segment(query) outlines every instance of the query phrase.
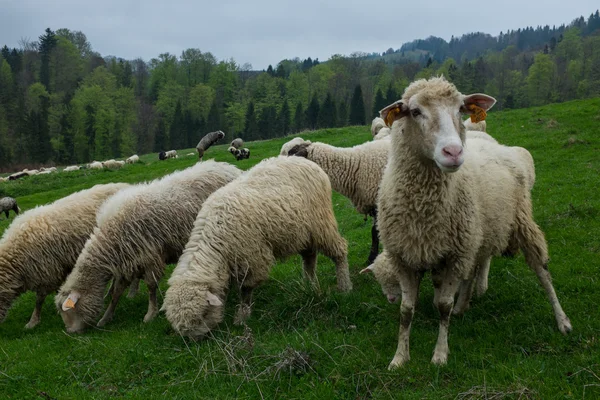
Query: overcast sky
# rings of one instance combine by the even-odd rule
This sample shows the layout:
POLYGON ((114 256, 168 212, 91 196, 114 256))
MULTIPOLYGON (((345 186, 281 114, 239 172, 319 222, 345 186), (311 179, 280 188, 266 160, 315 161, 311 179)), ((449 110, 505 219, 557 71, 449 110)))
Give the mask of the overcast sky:
POLYGON ((458 2, 437 0, 419 1, 386 1, 372 2, 352 0, 337 1, 309 0, 291 2, 267 0, 242 1, 238 0, 173 0, 167 1, 149 0, 0 0, 0 46, 18 47, 20 38, 37 39, 47 26, 53 29, 65 28, 83 31, 95 50, 104 56, 112 55, 128 59, 141 58, 148 60, 164 52, 180 55, 185 48, 195 48, 211 52, 219 59, 234 58, 240 65, 248 61, 256 69, 265 69, 271 63, 274 67, 281 59, 298 57, 302 59, 310 57, 324 61, 334 54, 349 54, 356 51, 382 52, 391 47, 397 50, 403 43, 416 39, 423 39, 431 35, 449 39, 469 32, 482 31, 496 36, 501 31, 540 25, 560 25, 582 15, 586 18, 599 7, 599 1, 577 0, 515 0, 458 2))

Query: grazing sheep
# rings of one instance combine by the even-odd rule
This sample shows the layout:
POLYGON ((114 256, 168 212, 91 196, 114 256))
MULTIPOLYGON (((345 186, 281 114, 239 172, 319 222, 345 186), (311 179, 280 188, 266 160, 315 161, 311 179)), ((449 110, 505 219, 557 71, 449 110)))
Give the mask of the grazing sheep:
POLYGON ((16 180, 25 177, 25 176, 29 176, 27 172, 26 171, 24 172, 18 172, 11 175, 8 178, 9 181, 16 180))
POLYGON ((11 197, 5 197, 0 199, 0 215, 3 211, 5 213, 7 220, 9 217, 9 211, 12 210, 18 216, 20 212, 20 208, 19 208, 15 199, 11 197))
POLYGON ((40 171, 38 170, 29 170, 25 172, 27 173, 27 175, 31 176, 38 175, 40 171))
POLYGON ((471 118, 466 119, 468 120, 463 121, 464 127, 465 125, 466 130, 471 131, 477 131, 486 132, 486 121, 484 120, 477 122, 473 122, 471 118))
POLYGON ((196 147, 200 161, 201 161, 206 150, 213 145, 218 141, 224 138, 225 136, 224 132, 220 131, 214 131, 216 132, 211 132, 205 135, 199 142, 196 147))
POLYGON ((235 153, 236 160, 238 160, 249 159, 250 155, 250 150, 247 148, 240 148, 242 149, 237 149, 235 153))
POLYGON ((56 167, 52 167, 46 168, 42 167, 41 169, 40 167, 40 173, 44 172, 46 173, 50 172, 54 172, 58 170, 57 169, 56 167))
POLYGON ((189 241, 169 281, 169 285, 162 308, 173 327, 180 334, 196 338, 206 334, 223 320, 224 302, 230 283, 238 287, 242 301, 235 318, 234 323, 241 323, 250 316, 253 289, 268 279, 269 271, 276 260, 298 253, 302 255, 305 275, 314 285, 319 286, 315 273, 317 252, 322 252, 335 262, 338 288, 342 291, 350 291, 352 286, 348 271, 346 242, 339 233, 331 202, 331 187, 327 175, 313 162, 297 157, 279 157, 264 160, 230 184, 214 193, 205 202, 197 218, 189 241))
POLYGON ((117 161, 113 159, 109 160, 102 162, 103 167, 109 169, 118 169, 125 165, 125 161, 117 161))
POLYGON ((0 241, 0 321, 3 321, 12 302, 21 294, 29 290, 36 292, 36 306, 29 322, 25 327, 32 328, 39 323, 41 309, 46 296, 58 289, 75 264, 77 258, 96 223, 96 214, 102 203, 109 197, 128 185, 123 183, 113 184, 97 185, 89 189, 77 192, 48 205, 36 207, 19 215, 5 232, 0 241))
MULTIPOLYGON (((564 335, 572 330, 571 324, 561 307, 553 287, 547 265, 548 261, 547 246, 542 232, 533 220, 529 183, 524 167, 523 156, 525 149, 503 146, 489 140, 472 139, 465 148, 465 130, 457 112, 472 113, 472 105, 487 111, 496 101, 484 94, 464 95, 442 77, 413 82, 405 91, 402 99, 383 109, 380 116, 392 127, 390 158, 381 183, 378 204, 380 237, 400 280, 402 299, 398 348, 389 368, 400 367, 409 360, 409 336, 422 273, 431 271, 435 290, 434 301, 440 314, 439 333, 432 360, 436 364, 446 364, 448 354, 448 328, 457 289, 462 286, 461 293, 469 293, 468 285, 472 285, 478 266, 492 255, 499 254, 514 240, 525 255, 527 263, 536 273, 551 302, 559 329, 564 335)), ((457 307, 465 307, 464 301, 459 298, 457 307)))
POLYGON ((158 312, 156 293, 158 285, 167 263, 176 262, 186 245, 197 215, 205 199, 213 192, 239 176, 242 172, 232 165, 211 160, 171 174, 161 179, 133 186, 110 198, 98 213, 97 226, 80 255, 74 268, 56 297, 55 302, 69 332, 77 332, 94 323, 102 310, 105 288, 110 280, 114 278, 111 303, 97 326, 103 326, 112 319, 116 305, 127 283, 143 278, 147 283, 149 291, 149 307, 143 321, 151 321, 158 312))
MULTIPOLYGON (((80 169, 82 167, 76 165, 72 166, 64 167, 63 172, 67 172, 76 171, 80 169)), ((94 168, 92 167, 90 166, 90 168, 94 168)))
POLYGON ((228 152, 232 153, 231 154, 235 156, 237 150, 238 149, 232 146, 231 146, 228 148, 228 152))
MULTIPOLYGON (((96 161, 94 161, 86 166, 88 167, 86 168, 91 169, 102 169, 104 168, 103 163, 96 161)), ((66 167, 69 168, 71 167, 66 167)), ((66 172, 66 169, 65 170, 66 172)))
POLYGON ((236 148, 234 149, 239 149, 243 147, 244 143, 242 139, 240 138, 236 138, 231 142, 230 146, 236 148))
POLYGON ((124 161, 129 164, 133 164, 139 162, 140 160, 138 155, 133 155, 131 156, 124 161))
POLYGON ((159 160, 165 160, 167 159, 166 152, 162 151, 160 153, 159 151, 158 157, 159 155, 159 160))
POLYGON ((166 158, 178 158, 176 150, 170 150, 165 153, 166 158))
POLYGON ((372 244, 367 264, 372 263, 377 256, 379 247, 379 238, 376 224, 377 216, 376 202, 380 182, 387 162, 390 145, 390 141, 376 141, 368 142, 349 148, 339 148, 324 143, 304 141, 300 138, 296 138, 282 146, 282 152, 284 148, 289 149, 287 154, 304 157, 318 164, 328 175, 334 190, 349 198, 359 213, 373 217, 372 235, 372 244), (295 146, 289 147, 291 142, 295 142, 295 146))

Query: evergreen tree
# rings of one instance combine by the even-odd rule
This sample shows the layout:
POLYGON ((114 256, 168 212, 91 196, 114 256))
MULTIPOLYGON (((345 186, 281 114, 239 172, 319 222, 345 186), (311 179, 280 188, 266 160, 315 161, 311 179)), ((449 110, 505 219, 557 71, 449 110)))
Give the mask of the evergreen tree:
POLYGON ((307 108, 306 113, 306 121, 308 129, 315 130, 317 127, 318 117, 320 108, 316 93, 312 96, 312 99, 307 108))
POLYGON ((286 72, 283 64, 281 63, 279 63, 276 70, 275 75, 277 77, 285 79, 286 77, 286 72))
POLYGON ((166 145, 167 141, 166 128, 164 118, 160 118, 156 132, 155 136, 154 145, 154 151, 156 152, 167 151, 166 145))
POLYGON ((276 110, 274 106, 268 106, 263 108, 258 121, 258 125, 259 135, 257 139, 269 139, 275 137, 276 133, 275 130, 276 126, 276 110))
POLYGON ((361 86, 357 85, 355 88, 351 101, 350 110, 349 121, 350 125, 365 125, 365 109, 361 86))
POLYGON ((343 127, 348 125, 348 108, 347 103, 343 100, 342 100, 339 105, 337 115, 338 116, 337 121, 337 126, 339 127, 343 127))
POLYGON ((298 102, 295 110, 294 119, 294 125, 293 129, 295 133, 300 132, 305 128, 305 114, 301 102, 298 102))
POLYGON ((277 117, 277 127, 276 136, 281 137, 285 136, 290 133, 291 125, 291 120, 290 109, 289 104, 287 99, 285 99, 277 117))
POLYGON ((216 98, 213 102, 207 117, 206 125, 206 129, 210 132, 216 131, 221 129, 222 127, 221 117, 217 103, 216 98))
POLYGON ((318 115, 318 128, 331 128, 336 126, 337 122, 337 112, 335 104, 332 98, 330 93, 328 93, 325 100, 322 105, 318 115))
POLYGON ((383 96, 381 89, 378 89, 376 93, 375 100, 374 100, 372 116, 373 118, 378 117, 379 117, 379 111, 385 107, 389 104, 383 96))
POLYGON ((272 65, 269 65, 266 72, 271 76, 275 75, 274 74, 274 71, 272 65))
POLYGON ((39 50, 41 58, 40 75, 40 82, 45 86, 47 91, 51 94, 50 81, 50 59, 51 53, 57 43, 57 40, 53 31, 48 28, 47 27, 45 35, 39 36, 39 50))
POLYGON ((254 103, 251 100, 248 104, 245 117, 245 124, 244 135, 243 140, 250 141, 258 139, 259 135, 258 125, 256 119, 254 103))
POLYGON ((169 135, 170 143, 169 149, 181 149, 185 147, 185 139, 186 137, 184 117, 182 110, 181 102, 178 100, 176 107, 172 123, 171 123, 169 135))
POLYGON ((126 61, 124 65, 123 70, 121 85, 125 87, 132 87, 132 80, 133 72, 131 64, 129 61, 126 61))
POLYGON ((395 102, 395 101, 399 100, 399 95, 391 84, 390 85, 387 90, 386 94, 385 103, 386 103, 384 107, 395 102))

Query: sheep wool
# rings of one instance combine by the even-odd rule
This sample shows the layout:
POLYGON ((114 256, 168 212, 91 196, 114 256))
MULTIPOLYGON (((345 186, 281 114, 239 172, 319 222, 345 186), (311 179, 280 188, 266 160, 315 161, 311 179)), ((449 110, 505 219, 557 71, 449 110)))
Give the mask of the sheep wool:
POLYGON ((35 309, 26 328, 32 328, 39 323, 41 308, 47 295, 57 290, 75 264, 77 258, 96 223, 96 213, 105 200, 128 185, 123 183, 98 185, 70 195, 46 206, 38 206, 19 215, 5 232, 0 242, 0 322, 4 319, 11 304, 21 294, 30 290, 37 293, 35 309))
POLYGON ((142 277, 149 287, 149 306, 144 321, 148 322, 154 318, 158 311, 156 295, 157 286, 163 274, 166 264, 176 262, 186 245, 196 217, 204 201, 211 193, 238 177, 242 173, 235 166, 210 160, 147 183, 137 184, 120 192, 106 202, 97 215, 97 225, 77 260, 75 267, 61 288, 54 302, 69 332, 78 332, 96 321, 102 310, 105 287, 110 280, 114 279, 109 307, 97 325, 102 326, 111 320, 120 297, 129 282, 142 277))
POLYGON ((237 311, 234 322, 241 323, 249 317, 253 289, 268 279, 269 271, 276 260, 298 253, 302 255, 305 275, 314 285, 318 285, 315 273, 317 252, 322 252, 336 263, 337 284, 341 291, 351 290, 347 259, 347 244, 338 231, 331 200, 331 187, 327 175, 314 162, 298 157, 278 157, 264 160, 233 182, 215 192, 207 199, 197 217, 188 243, 170 279, 163 306, 167 318, 175 330, 181 334, 195 338, 205 335, 222 321, 225 298, 230 282, 240 290, 242 302, 237 311))
POLYGON ((137 155, 133 155, 131 156, 124 161, 129 164, 134 164, 140 161, 139 156, 137 155))
POLYGON ((0 215, 3 211, 5 213, 7 220, 9 217, 9 211, 12 210, 18 216, 20 212, 20 208, 18 207, 17 202, 14 198, 10 197, 5 197, 0 199, 0 215))
POLYGON ((408 86, 401 100, 383 109, 380 117, 391 122, 392 133, 390 157, 381 183, 378 204, 378 228, 390 263, 395 267, 402 291, 401 316, 398 348, 389 368, 402 367, 409 359, 409 336, 420 284, 420 276, 426 271, 431 271, 435 289, 434 302, 440 314, 439 333, 432 360, 436 364, 446 364, 448 355, 448 330, 450 314, 466 310, 478 268, 506 249, 511 241, 515 241, 523 252, 528 265, 534 270, 552 305, 559 330, 565 334, 571 330, 571 325, 556 296, 547 266, 548 260, 547 245, 542 232, 533 220, 530 190, 532 174, 527 171, 531 157, 525 149, 504 146, 487 139, 469 139, 465 146, 466 132, 456 112, 460 109, 467 113, 471 104, 488 111, 496 101, 485 94, 464 95, 443 78, 421 79, 408 86), (454 297, 460 286, 460 292, 455 308, 454 297))

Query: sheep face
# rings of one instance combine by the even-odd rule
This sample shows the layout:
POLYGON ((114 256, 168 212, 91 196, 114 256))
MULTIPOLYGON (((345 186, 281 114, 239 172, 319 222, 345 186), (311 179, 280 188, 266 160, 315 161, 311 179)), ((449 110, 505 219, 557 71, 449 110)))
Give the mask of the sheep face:
POLYGON ((162 309, 165 310, 167 318, 175 330, 180 334, 197 340, 205 336, 208 332, 216 327, 223 319, 224 305, 221 299, 209 290, 206 285, 196 283, 187 281, 188 282, 174 283, 168 290, 162 309))
POLYGON ((433 78, 429 80, 420 80, 413 83, 407 88, 402 99, 385 108, 381 112, 381 116, 390 127, 395 120, 403 119, 404 125, 401 129, 413 151, 417 152, 419 156, 432 160, 444 172, 456 172, 464 162, 463 147, 465 140, 465 130, 460 114, 470 114, 475 112, 473 106, 480 110, 488 110, 494 105, 495 99, 484 94, 462 95, 453 84, 449 83, 443 78, 433 78))
POLYGON ((72 333, 82 333, 88 325, 93 325, 103 308, 103 297, 101 293, 95 296, 89 295, 83 295, 77 291, 65 292, 60 292, 55 299, 55 303, 64 322, 67 332, 72 333))
POLYGON ((390 265, 381 253, 372 264, 360 271, 361 274, 369 273, 373 273, 389 303, 395 304, 400 301, 402 294, 400 282, 391 264, 390 265))

